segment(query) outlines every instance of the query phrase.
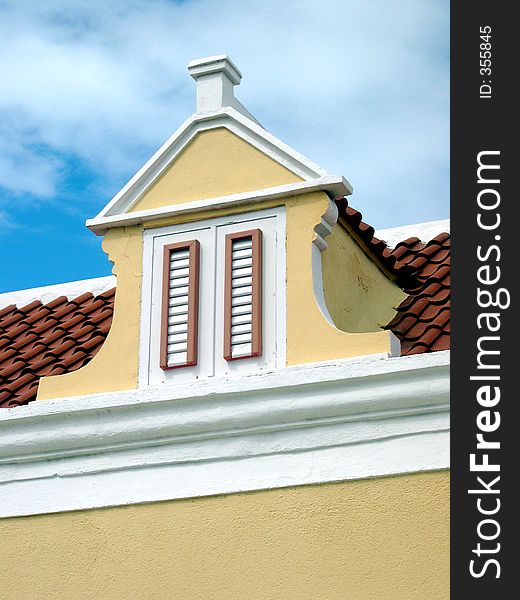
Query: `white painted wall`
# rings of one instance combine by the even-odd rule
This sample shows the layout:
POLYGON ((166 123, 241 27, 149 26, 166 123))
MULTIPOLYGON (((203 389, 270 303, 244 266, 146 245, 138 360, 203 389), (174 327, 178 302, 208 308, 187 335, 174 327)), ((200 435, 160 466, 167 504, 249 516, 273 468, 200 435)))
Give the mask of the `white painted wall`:
POLYGON ((449 351, 393 359, 379 356, 302 365, 253 374, 215 377, 167 386, 38 402, 0 412, 0 517, 5 517, 238 492, 448 468, 449 462, 449 351))

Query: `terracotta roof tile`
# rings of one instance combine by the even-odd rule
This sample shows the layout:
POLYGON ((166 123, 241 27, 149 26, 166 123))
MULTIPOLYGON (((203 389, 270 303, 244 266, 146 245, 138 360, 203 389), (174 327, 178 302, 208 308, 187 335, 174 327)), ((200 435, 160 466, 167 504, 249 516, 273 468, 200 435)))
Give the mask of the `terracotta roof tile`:
POLYGON ((46 304, 35 301, 23 307, 8 306, 0 310, 0 407, 12 407, 26 404, 36 399, 37 390, 40 377, 71 372, 88 363, 97 353, 104 341, 111 326, 115 288, 97 296, 90 293, 86 293, 69 301, 64 295, 46 304))
POLYGON ((14 305, 8 305, 0 309, 0 322, 14 311, 16 311, 16 306, 14 305))
POLYGON ((372 258, 376 260, 385 271, 395 278, 396 283, 409 295, 400 305, 395 316, 385 328, 391 330, 401 341, 401 355, 415 354, 450 349, 450 233, 444 232, 425 243, 415 237, 402 241, 393 249, 388 247, 385 242, 375 237, 373 228, 362 222, 362 214, 349 206, 346 199, 341 198, 336 200, 340 217, 372 258))

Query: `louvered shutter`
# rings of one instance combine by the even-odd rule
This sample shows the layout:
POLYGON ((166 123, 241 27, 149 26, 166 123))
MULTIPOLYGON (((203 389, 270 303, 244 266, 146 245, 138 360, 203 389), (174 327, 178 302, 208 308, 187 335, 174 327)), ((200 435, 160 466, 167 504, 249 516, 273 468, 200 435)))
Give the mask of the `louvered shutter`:
POLYGON ((260 356, 262 353, 262 232, 258 229, 230 234, 226 236, 225 264, 224 315, 224 357, 227 361, 260 356))
POLYGON ((197 364, 198 329, 200 244, 196 239, 188 242, 182 242, 165 246, 163 257, 163 288, 160 366, 164 370, 182 367, 193 366, 197 364))

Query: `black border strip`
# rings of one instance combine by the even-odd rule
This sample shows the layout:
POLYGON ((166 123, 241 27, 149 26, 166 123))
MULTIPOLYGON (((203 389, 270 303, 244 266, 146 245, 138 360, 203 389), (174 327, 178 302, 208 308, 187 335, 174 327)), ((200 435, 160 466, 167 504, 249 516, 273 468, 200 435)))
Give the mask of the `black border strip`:
POLYGON ((514 506, 517 502, 512 487, 515 482, 512 467, 517 451, 512 441, 516 419, 513 413, 519 400, 515 382, 516 342, 520 328, 515 318, 516 304, 512 291, 517 259, 517 221, 514 216, 517 199, 511 188, 518 149, 511 150, 513 133, 518 117, 513 115, 512 102, 516 100, 512 87, 514 72, 511 65, 515 50, 513 3, 476 0, 453 0, 451 5, 451 187, 452 237, 452 360, 451 383, 452 412, 451 443, 452 462, 451 515, 451 598, 459 600, 497 599, 515 597, 513 554, 514 506), (499 471, 470 470, 471 454, 477 464, 488 462, 499 467, 499 471), (487 441, 500 443, 500 449, 477 449, 479 432, 487 441), (479 345, 500 354, 481 354, 479 367, 479 345), (485 168, 478 174, 479 162, 500 167, 494 170, 485 168), (479 201, 492 207, 494 198, 499 202, 493 209, 479 207, 479 201), (503 306, 484 306, 491 297, 503 306), (495 228, 485 229, 479 223, 490 226, 496 223, 498 213, 501 221, 495 228), (484 35, 490 27, 490 40, 481 39, 481 27, 484 35), (482 283, 484 279, 494 280, 499 272, 501 277, 496 283, 482 283), (499 289, 511 291, 511 305, 506 308, 508 294, 499 289), (500 387, 500 401, 495 404, 496 387, 500 387), (490 293, 481 293, 479 306, 478 288, 490 293), (481 317, 494 312, 498 317, 481 317), (487 385, 492 395, 486 398, 487 385), (500 329, 491 332, 489 325, 500 329), (487 335, 498 338, 483 340, 487 335), (499 374, 499 380, 488 379, 499 374))

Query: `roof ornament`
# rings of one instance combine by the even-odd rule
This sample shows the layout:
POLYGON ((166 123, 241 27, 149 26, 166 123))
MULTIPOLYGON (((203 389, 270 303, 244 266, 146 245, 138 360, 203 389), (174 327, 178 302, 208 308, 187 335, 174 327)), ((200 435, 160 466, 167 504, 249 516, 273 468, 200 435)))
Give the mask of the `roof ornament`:
POLYGON ((239 85, 242 78, 240 71, 227 55, 217 55, 191 61, 188 65, 188 71, 196 83, 197 96, 196 109, 196 114, 202 115, 215 112, 229 106, 235 109, 253 121, 258 122, 234 96, 234 86, 239 85))

